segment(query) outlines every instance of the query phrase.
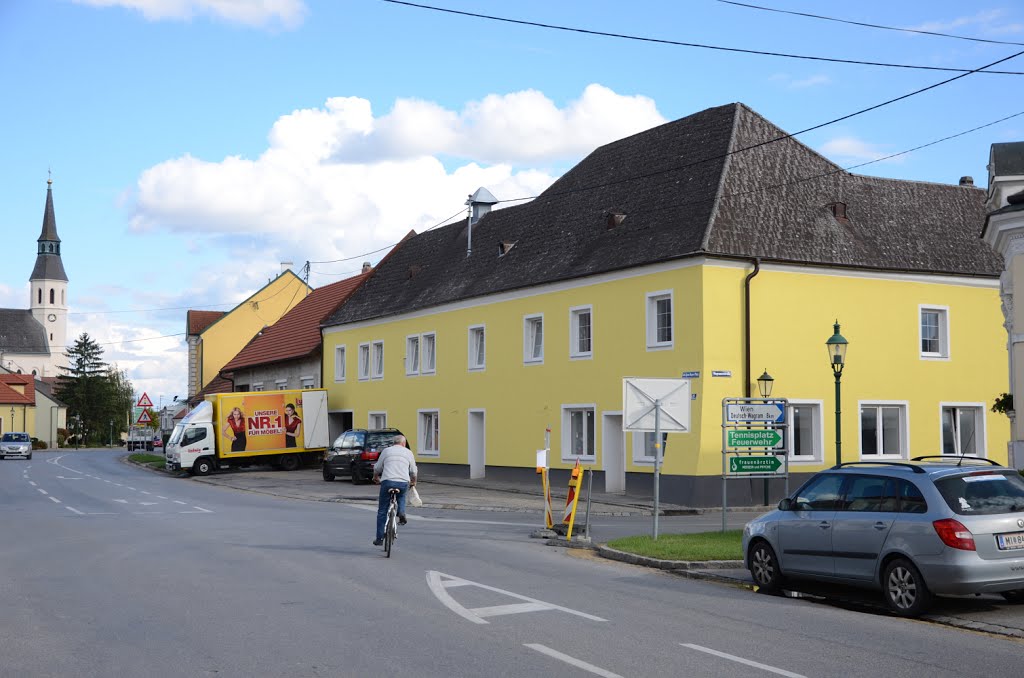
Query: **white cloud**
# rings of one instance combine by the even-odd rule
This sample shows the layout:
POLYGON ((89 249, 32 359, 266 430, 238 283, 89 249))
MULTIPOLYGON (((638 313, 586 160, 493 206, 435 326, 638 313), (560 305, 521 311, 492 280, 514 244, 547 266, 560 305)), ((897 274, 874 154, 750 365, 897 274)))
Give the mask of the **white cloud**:
POLYGON ((779 83, 788 89, 800 89, 831 84, 832 80, 829 76, 822 74, 817 74, 798 79, 786 73, 777 73, 768 77, 769 82, 779 83))
POLYGON ((817 150, 825 156, 838 163, 843 164, 877 160, 892 153, 866 141, 853 137, 845 136, 832 139, 822 144, 817 150))
POLYGON ((1005 11, 998 9, 983 10, 973 15, 963 16, 948 20, 936 20, 925 22, 921 24, 907 27, 911 30, 934 32, 946 32, 969 26, 978 26, 985 30, 997 29, 995 22, 1005 15, 1005 11))
POLYGON ((272 27, 276 25, 290 29, 301 24, 307 12, 307 8, 303 0, 72 0, 77 3, 97 7, 121 7, 140 12, 149 21, 177 20, 189 21, 198 15, 209 16, 225 21, 253 27, 272 27))

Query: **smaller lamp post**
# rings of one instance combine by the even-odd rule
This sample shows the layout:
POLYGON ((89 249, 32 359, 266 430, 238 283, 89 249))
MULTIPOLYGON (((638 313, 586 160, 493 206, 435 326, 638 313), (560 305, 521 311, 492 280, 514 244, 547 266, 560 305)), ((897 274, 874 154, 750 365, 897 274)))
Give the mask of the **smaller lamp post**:
POLYGON ((759 390, 761 397, 766 399, 771 396, 774 380, 765 368, 765 371, 757 380, 759 390))
POLYGON ((835 381, 835 409, 836 441, 835 445, 836 455, 836 465, 840 465, 842 461, 841 446, 841 378, 845 362, 845 357, 849 343, 840 333, 840 325, 837 320, 834 325, 834 334, 827 340, 826 344, 835 381))
POLYGON ((14 428, 15 408, 13 405, 10 410, 11 418, 11 429, 13 432, 14 428))
POLYGON ((113 420, 111 419, 109 423, 110 423, 110 429, 109 446, 112 447, 112 434, 113 420))

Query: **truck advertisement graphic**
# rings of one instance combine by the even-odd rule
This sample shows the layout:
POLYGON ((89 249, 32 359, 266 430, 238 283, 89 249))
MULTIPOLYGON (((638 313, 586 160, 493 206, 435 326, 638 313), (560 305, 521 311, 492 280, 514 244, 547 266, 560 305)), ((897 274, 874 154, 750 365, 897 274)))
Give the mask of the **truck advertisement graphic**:
POLYGON ((223 395, 220 399, 219 433, 225 440, 225 456, 286 448, 306 447, 303 426, 303 396, 301 392, 290 391, 223 395))

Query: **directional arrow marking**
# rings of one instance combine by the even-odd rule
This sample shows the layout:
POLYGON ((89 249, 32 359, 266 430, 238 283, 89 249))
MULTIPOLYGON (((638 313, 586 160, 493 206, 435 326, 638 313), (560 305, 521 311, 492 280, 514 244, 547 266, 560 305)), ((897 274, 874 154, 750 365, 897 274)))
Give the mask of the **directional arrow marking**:
POLYGON ((428 571, 426 575, 428 584, 432 592, 444 605, 457 614, 474 623, 481 624, 489 623, 483 617, 489 617, 528 612, 553 610, 567 613, 595 621, 608 621, 602 618, 507 591, 456 577, 435 571, 428 571), (473 586, 517 599, 526 603, 520 603, 469 609, 456 602, 446 589, 463 586, 473 586))

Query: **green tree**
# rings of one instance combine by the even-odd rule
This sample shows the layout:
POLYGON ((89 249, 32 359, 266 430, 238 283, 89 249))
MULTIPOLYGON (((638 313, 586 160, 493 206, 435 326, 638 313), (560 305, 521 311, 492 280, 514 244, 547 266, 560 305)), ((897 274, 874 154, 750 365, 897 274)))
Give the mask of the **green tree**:
POLYGON ((112 420, 119 433, 123 429, 133 403, 133 388, 125 372, 110 366, 102 360, 103 350, 87 333, 83 333, 65 353, 70 367, 63 367, 57 383, 57 397, 68 405, 69 425, 73 430, 78 427, 76 416, 80 418, 80 429, 71 432, 84 434, 85 440, 97 443, 107 441, 110 434, 112 420))

